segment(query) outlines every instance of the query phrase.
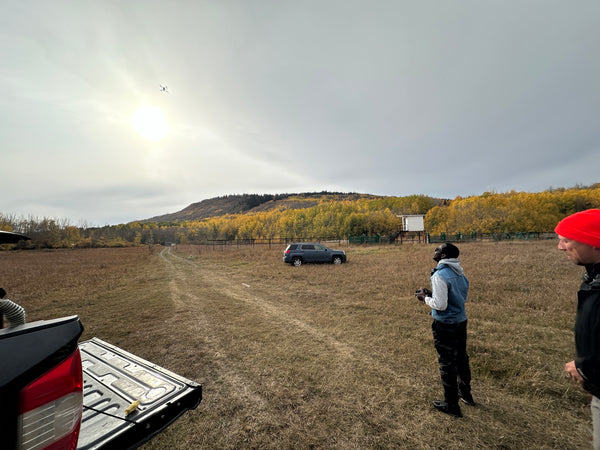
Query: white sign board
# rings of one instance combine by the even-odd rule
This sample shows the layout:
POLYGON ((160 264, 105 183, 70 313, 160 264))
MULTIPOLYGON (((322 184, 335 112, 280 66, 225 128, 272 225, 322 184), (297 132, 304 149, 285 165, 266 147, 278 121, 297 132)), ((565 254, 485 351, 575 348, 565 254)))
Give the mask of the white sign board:
POLYGON ((402 231, 415 232, 419 232, 424 231, 424 215, 408 215, 404 216, 400 216, 402 220, 402 231))

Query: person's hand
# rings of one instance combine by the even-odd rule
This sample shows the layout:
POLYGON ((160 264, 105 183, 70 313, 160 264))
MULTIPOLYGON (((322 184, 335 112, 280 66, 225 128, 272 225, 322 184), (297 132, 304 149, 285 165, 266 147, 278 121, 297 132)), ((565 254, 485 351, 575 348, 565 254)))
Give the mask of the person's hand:
POLYGON ((418 289, 415 293, 416 298, 421 301, 425 301, 425 297, 431 296, 431 294, 432 294, 430 290, 426 288, 420 288, 422 289, 418 289))
POLYGON ((575 363, 574 361, 571 361, 567 363, 566 362, 564 370, 568 374, 566 375, 580 384, 582 384, 584 380, 579 373, 576 368, 575 363))

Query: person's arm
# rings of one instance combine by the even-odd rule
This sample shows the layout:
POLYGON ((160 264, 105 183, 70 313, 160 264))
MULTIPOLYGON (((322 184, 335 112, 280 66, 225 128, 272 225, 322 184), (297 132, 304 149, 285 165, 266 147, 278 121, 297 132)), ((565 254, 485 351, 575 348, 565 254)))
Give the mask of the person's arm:
POLYGON ((439 310, 446 310, 448 303, 448 289, 446 281, 440 276, 435 273, 431 278, 432 295, 425 297, 424 302, 429 306, 434 309, 439 310))
POLYGON ((7 299, 2 299, 4 300, 0 300, 0 317, 3 313, 11 327, 24 324, 25 322, 25 310, 19 305, 7 299))

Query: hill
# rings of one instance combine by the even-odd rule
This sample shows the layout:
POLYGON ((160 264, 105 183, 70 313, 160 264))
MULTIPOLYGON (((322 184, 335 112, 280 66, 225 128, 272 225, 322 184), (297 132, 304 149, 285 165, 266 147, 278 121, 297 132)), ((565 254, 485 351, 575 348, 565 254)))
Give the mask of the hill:
POLYGON ((327 191, 312 193, 270 194, 250 194, 230 195, 203 200, 192 204, 180 211, 137 221, 149 223, 191 221, 233 214, 242 214, 252 212, 260 212, 274 210, 299 209, 311 208, 322 202, 382 198, 379 196, 367 194, 328 192, 327 191))

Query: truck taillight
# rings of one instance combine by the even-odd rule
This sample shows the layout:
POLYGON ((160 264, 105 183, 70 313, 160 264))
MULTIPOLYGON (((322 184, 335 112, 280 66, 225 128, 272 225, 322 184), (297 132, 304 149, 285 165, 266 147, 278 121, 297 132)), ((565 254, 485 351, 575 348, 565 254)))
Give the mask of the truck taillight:
POLYGON ((76 449, 81 422, 83 398, 82 394, 83 386, 82 364, 79 349, 76 348, 75 352, 64 361, 41 376, 22 389, 19 395, 19 426, 18 430, 19 448, 31 450, 44 449, 76 449))

